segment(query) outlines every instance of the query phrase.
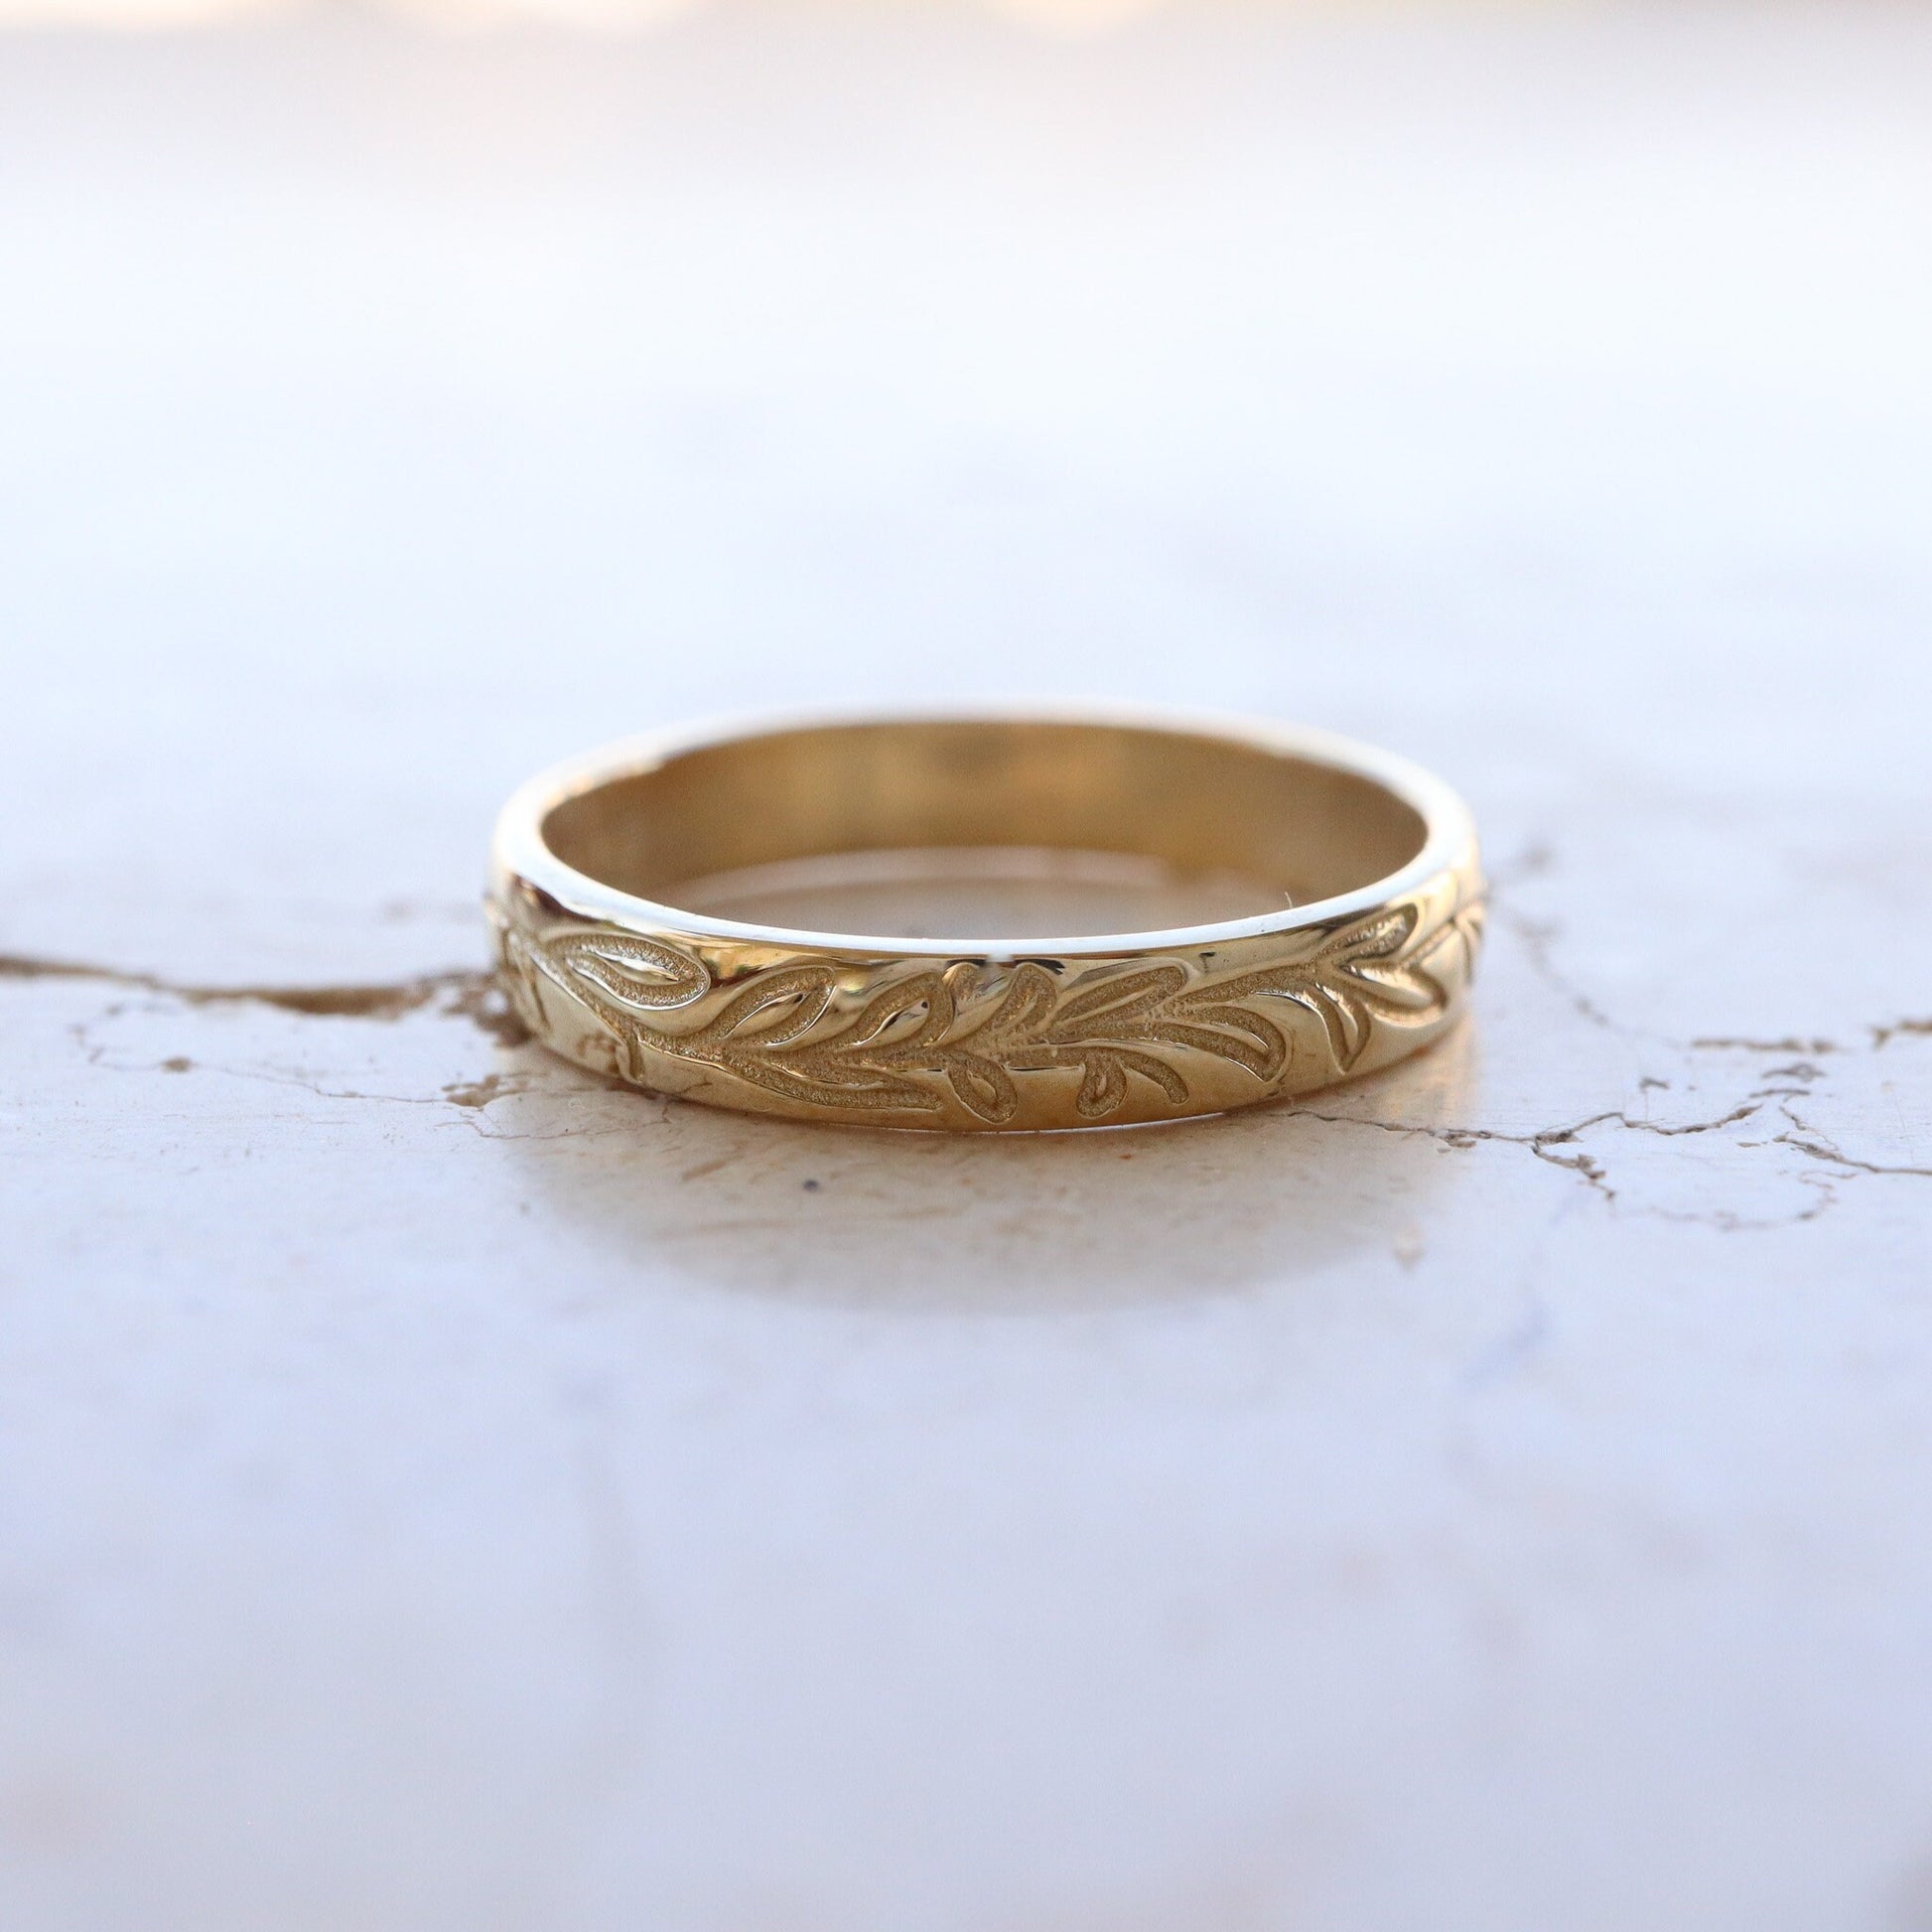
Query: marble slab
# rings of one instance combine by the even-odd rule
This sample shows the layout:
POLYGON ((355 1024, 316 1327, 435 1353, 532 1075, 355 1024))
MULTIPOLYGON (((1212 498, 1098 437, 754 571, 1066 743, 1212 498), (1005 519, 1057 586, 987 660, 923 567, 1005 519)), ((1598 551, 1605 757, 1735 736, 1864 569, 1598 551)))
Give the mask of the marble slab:
POLYGON ((453 36, 326 13, 176 37, 0 37, 0 982, 7 1229, 0 1327, 0 1925, 72 1932, 1932 1932, 1932 15, 1839 4, 1732 9, 1170 9, 1088 39, 1042 37, 981 12, 710 8, 640 37, 453 36), (979 1140, 794 1128, 615 1091, 526 1043, 487 983, 477 900, 489 816, 527 771, 632 728, 743 707, 1035 694, 1238 707, 1355 732, 1441 768, 1476 806, 1495 876, 1493 939, 1470 1025, 1423 1060, 1294 1106, 1169 1130, 979 1140))

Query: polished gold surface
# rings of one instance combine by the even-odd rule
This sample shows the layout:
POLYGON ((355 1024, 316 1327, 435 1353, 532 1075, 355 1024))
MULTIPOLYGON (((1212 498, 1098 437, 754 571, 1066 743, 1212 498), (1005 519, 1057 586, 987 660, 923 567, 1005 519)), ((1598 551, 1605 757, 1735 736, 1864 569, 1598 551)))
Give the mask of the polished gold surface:
POLYGON ((654 1091, 791 1117, 906 1127, 1033 1130, 1174 1119, 1301 1092, 1386 1064, 1433 1039, 1455 1019, 1480 943, 1483 883, 1469 814, 1448 787, 1402 760, 1322 734, 1253 722, 1095 714, 819 721, 671 734, 597 753, 518 791, 497 823, 488 898, 505 985, 539 1038, 581 1063, 654 1091))

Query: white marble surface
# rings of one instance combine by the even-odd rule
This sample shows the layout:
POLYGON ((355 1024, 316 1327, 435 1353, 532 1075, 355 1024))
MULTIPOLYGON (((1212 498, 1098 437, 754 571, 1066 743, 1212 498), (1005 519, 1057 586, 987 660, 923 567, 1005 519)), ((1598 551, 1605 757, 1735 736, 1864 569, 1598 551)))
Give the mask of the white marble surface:
POLYGON ((967 13, 714 10, 637 40, 453 39, 328 18, 169 40, 0 38, 0 879, 7 1049, 0 1379, 0 1925, 58 1932, 1925 1932, 1932 1927, 1932 13, 1837 3, 1809 10, 1181 11, 1069 44, 967 13), (1496 867, 1496 933, 1473 1024, 1444 1051, 1310 1106, 1159 1133, 975 1143, 791 1129, 614 1093, 502 1035, 477 980, 480 850, 498 795, 539 763, 634 726, 754 703, 1037 692, 1182 700, 1304 717, 1412 751, 1471 795, 1496 867))

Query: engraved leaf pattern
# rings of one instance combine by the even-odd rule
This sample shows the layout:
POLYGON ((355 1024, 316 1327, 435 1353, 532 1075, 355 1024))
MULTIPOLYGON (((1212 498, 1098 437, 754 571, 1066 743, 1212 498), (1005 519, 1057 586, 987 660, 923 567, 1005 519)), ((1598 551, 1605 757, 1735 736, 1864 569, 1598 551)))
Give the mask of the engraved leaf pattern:
POLYGON ((1446 1006, 1448 990, 1412 956, 1404 957, 1420 918, 1416 906, 1406 905, 1369 917, 1327 935, 1306 959, 1274 966, 1215 986, 1193 998, 1220 1007, 1223 1024, 1234 1024, 1240 1000, 1271 997, 1292 1001, 1313 1014, 1322 1023, 1338 1071, 1352 1071, 1368 1044, 1375 1016, 1417 1019, 1446 1006))
POLYGON ((504 964, 531 999, 539 973, 571 993, 622 1040, 631 1077, 643 1081, 647 1050, 718 1068, 769 1093, 827 1109, 932 1113, 944 1106, 942 1081, 965 1110, 992 1126, 1011 1122, 1021 1106, 1014 1074, 1054 1069, 1079 1071, 1074 1107, 1083 1120, 1102 1121, 1123 1109, 1135 1078, 1150 1083, 1174 1107, 1189 1097, 1183 1072, 1162 1048, 1181 1048, 1240 1066, 1266 1087, 1283 1077, 1291 1055, 1290 1035, 1264 1003, 1290 1002, 1318 1020, 1337 1073, 1359 1064, 1379 1018, 1414 1024, 1441 1015, 1449 991, 1423 965, 1452 932, 1462 942, 1465 972, 1480 936, 1480 908, 1466 907, 1416 950, 1420 908, 1407 904, 1331 929, 1313 931, 1302 956, 1236 977, 1199 982, 1178 960, 1095 970, 1064 984, 1038 962, 1023 961, 1000 977, 965 961, 896 979, 850 1018, 827 1026, 842 974, 832 965, 781 966, 756 975, 702 1026, 680 1031, 652 1023, 654 1014, 700 1001, 715 985, 703 961, 661 942, 594 929, 535 940, 512 929, 504 933, 504 964))
POLYGON ((710 980, 701 963, 666 945, 635 936, 594 931, 567 934, 547 947, 548 956, 578 979, 627 1006, 648 1009, 674 1008, 690 1003, 709 989, 710 980))

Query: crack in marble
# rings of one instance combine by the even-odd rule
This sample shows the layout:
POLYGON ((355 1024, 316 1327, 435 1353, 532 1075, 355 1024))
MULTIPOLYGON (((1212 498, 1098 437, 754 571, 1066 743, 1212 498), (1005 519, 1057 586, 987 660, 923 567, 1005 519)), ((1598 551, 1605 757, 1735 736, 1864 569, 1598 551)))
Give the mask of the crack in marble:
POLYGON ((1491 916, 1516 936, 1536 973, 1590 1025, 1624 1038, 1643 1036, 1643 1031, 1616 1020, 1564 974, 1552 958, 1552 948, 1562 929, 1556 922, 1536 921, 1508 907, 1492 881, 1490 909, 1491 916))
POLYGON ((502 1045, 521 1045, 530 1035, 502 996, 491 971, 473 969, 450 969, 391 982, 283 987, 207 985, 174 981, 163 976, 79 962, 0 954, 0 981, 85 981, 174 999, 190 1007, 252 1005, 308 1017, 388 1022, 398 1020, 440 1000, 445 1015, 467 1019, 502 1045))
MULTIPOLYGON (((1621 1023, 1560 970, 1551 953, 1560 928, 1505 909, 1500 922, 1519 942, 1530 966, 1586 1024, 1633 1041, 1642 1040, 1683 1053, 1800 1054, 1758 1076, 1808 1084, 1756 1087, 1742 1100, 1708 1119, 1672 1124, 1649 1120, 1623 1107, 1605 1108, 1567 1124, 1522 1133, 1469 1125, 1426 1125, 1298 1107, 1284 1108, 1284 1116, 1430 1139, 1458 1152, 1489 1142, 1523 1148, 1534 1158, 1575 1176, 1609 1208, 1729 1231, 1792 1225, 1814 1219, 1837 1203, 1837 1181, 1867 1175, 1932 1178, 1932 1169, 1872 1162, 1847 1155, 1822 1131, 1790 1112, 1789 1099, 1814 1097, 1810 1084, 1828 1076, 1813 1060, 1857 1051, 1837 1040, 1799 1037, 1702 1036, 1686 1042, 1621 1023), (1778 1147, 1838 1170, 1835 1174, 1798 1173, 1789 1177, 1819 1196, 1803 1209, 1779 1216, 1749 1217, 1726 1207, 1683 1209, 1631 1200, 1603 1161, 1578 1141, 1595 1128, 1678 1141, 1742 1125, 1775 1101, 1789 1124, 1784 1132, 1759 1141, 1733 1143, 1744 1154, 1778 1147)), ((530 1038, 487 970, 453 969, 385 982, 284 987, 205 985, 87 963, 0 954, 0 981, 83 981, 175 1000, 190 1008, 251 1006, 311 1019, 394 1022, 432 1007, 441 1016, 466 1019, 503 1047, 521 1046, 530 1038)), ((293 1074, 201 1061, 177 1052, 147 1069, 180 1073, 199 1067, 302 1088, 320 1098, 452 1106, 475 1115, 531 1089, 532 1079, 500 1071, 447 1083, 434 1095, 381 1094, 331 1086, 293 1074)), ((1872 1052, 1901 1037, 1932 1035, 1932 1020, 1907 1018, 1866 1028, 1872 1052)), ((491 1128, 487 1139, 577 1139, 586 1129, 524 1133, 491 1128)), ((1672 1083, 1648 1072, 1638 1082, 1639 1092, 1668 1091, 1672 1083)))
POLYGON ((1779 1109, 1791 1126, 1773 1139, 1776 1144, 1789 1146, 1801 1153, 1859 1173, 1881 1176, 1932 1178, 1932 1168, 1913 1165, 1874 1163, 1846 1155, 1812 1126, 1786 1106, 1779 1109))
POLYGON ((1687 1043, 1692 1051, 1751 1052, 1764 1054, 1794 1052, 1824 1056, 1843 1053, 1851 1049, 1829 1038, 1803 1038, 1792 1036, 1770 1039, 1741 1036, 1705 1036, 1695 1037, 1687 1043))
POLYGON ((1932 1018, 1904 1018, 1885 1026, 1870 1027, 1873 1050, 1883 1049, 1894 1037, 1909 1036, 1932 1036, 1932 1018))
MULTIPOLYGON (((1761 1113, 1764 1102, 1755 1097, 1710 1119, 1670 1126, 1633 1117, 1621 1109, 1604 1110, 1564 1127, 1517 1134, 1495 1129, 1394 1122, 1295 1107, 1291 1113, 1331 1125, 1364 1127, 1393 1134, 1428 1138, 1458 1152, 1487 1142, 1522 1147, 1538 1160, 1576 1175, 1612 1209, 1622 1196, 1603 1164, 1583 1148, 1570 1155, 1559 1152, 1592 1128, 1610 1126, 1619 1131, 1675 1140, 1712 1133, 1746 1122, 1761 1113)), ((1624 1203, 1623 1210, 1681 1224, 1708 1226, 1722 1232, 1761 1231, 1812 1222, 1839 1202, 1835 1180, 1857 1173, 1932 1176, 1932 1170, 1865 1163, 1844 1156, 1827 1145, 1807 1143, 1787 1132, 1764 1141, 1733 1143, 1743 1152, 1784 1145, 1809 1158, 1825 1160, 1849 1172, 1838 1177, 1800 1173, 1791 1176, 1795 1184, 1812 1188, 1819 1198, 1789 1214, 1750 1216, 1723 1207, 1686 1211, 1654 1203, 1624 1203)))

